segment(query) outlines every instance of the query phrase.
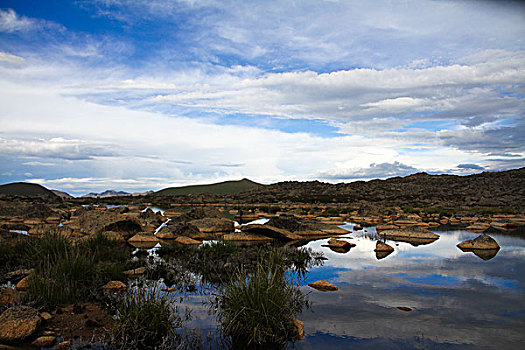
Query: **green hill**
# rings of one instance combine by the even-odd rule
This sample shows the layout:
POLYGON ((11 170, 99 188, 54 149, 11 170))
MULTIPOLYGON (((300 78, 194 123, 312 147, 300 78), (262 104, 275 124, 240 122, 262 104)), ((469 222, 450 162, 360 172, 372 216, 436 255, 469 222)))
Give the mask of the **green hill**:
POLYGON ((56 197, 56 194, 44 187, 38 184, 19 182, 15 183, 0 185, 0 194, 8 195, 29 196, 33 196, 44 195, 52 197, 56 197))
POLYGON ((250 190, 260 187, 265 186, 247 179, 243 179, 238 181, 227 181, 215 184, 199 185, 166 188, 156 192, 156 194, 163 195, 176 195, 199 194, 205 193, 220 194, 232 194, 250 190))

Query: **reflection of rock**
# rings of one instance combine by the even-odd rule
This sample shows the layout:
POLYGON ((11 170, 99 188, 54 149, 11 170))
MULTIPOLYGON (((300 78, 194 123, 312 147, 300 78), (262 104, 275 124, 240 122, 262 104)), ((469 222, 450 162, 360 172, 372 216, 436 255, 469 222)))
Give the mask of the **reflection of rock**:
POLYGON ((497 250, 501 248, 496 241, 491 237, 484 234, 479 236, 473 240, 467 240, 462 242, 457 245, 457 247, 463 250, 471 250, 488 249, 492 250, 495 249, 497 250))
POLYGON ((338 287, 324 280, 321 280, 314 282, 307 285, 315 289, 322 291, 337 291, 338 289, 338 287))
POLYGON ((394 251, 376 251, 375 254, 376 254, 376 258, 377 260, 381 260, 381 259, 385 258, 393 252, 394 251))
POLYGON ((499 249, 474 249, 472 250, 462 250, 465 251, 469 251, 473 253, 477 256, 483 260, 487 261, 495 257, 499 251, 499 249))
POLYGON ((381 236, 390 239, 397 241, 405 242, 409 243, 414 246, 429 244, 435 241, 440 237, 436 234, 426 229, 421 228, 417 227, 412 227, 408 229, 400 229, 386 230, 381 232, 381 236))

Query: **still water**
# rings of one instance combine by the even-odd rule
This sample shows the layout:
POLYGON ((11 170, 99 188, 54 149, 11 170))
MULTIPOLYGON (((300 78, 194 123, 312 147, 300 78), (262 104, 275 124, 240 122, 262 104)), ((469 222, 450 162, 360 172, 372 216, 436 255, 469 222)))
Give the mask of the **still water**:
MULTIPOLYGON (((474 238, 479 235, 465 230, 451 231, 433 231, 440 235, 439 239, 429 244, 415 246, 409 243, 386 240, 396 250, 391 254, 379 260, 374 251, 378 235, 372 226, 340 237, 357 245, 345 253, 334 252, 325 246, 327 239, 308 242, 306 247, 322 252, 327 259, 322 266, 312 267, 301 284, 302 291, 308 294, 312 306, 297 317, 304 322, 306 338, 288 346, 292 348, 301 349, 446 349, 519 349, 525 342, 525 239, 501 234, 490 234, 502 246, 495 256, 477 256, 471 252, 463 252, 455 246, 461 241, 474 238), (334 292, 320 292, 306 285, 317 280, 326 280, 340 288, 334 292), (403 311, 396 307, 408 307, 412 311, 403 311)), ((191 320, 187 326, 201 329, 202 334, 213 334, 217 328, 215 318, 207 303, 208 297, 205 292, 185 295, 183 305, 191 310, 191 320)), ((341 227, 352 230, 352 223, 341 227)))

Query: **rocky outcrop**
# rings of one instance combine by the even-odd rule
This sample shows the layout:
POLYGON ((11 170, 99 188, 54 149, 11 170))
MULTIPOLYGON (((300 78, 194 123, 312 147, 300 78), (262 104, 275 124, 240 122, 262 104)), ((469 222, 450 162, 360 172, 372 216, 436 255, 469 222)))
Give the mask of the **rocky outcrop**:
POLYGON ((484 234, 479 236, 472 240, 467 240, 460 243, 456 246, 462 250, 499 250, 500 248, 499 244, 491 237, 484 234))
POLYGON ((338 289, 338 287, 324 280, 320 280, 309 284, 307 285, 309 286, 320 291, 337 291, 338 289))
POLYGON ((34 334, 41 322, 41 319, 37 310, 27 306, 14 306, 9 308, 2 313, 0 317, 0 342, 5 343, 20 343, 34 334))
POLYGON ((139 219, 137 214, 126 212, 123 213, 125 207, 120 208, 115 208, 115 210, 106 210, 87 208, 80 209, 75 212, 75 218, 66 224, 68 224, 86 234, 95 234, 99 232, 109 231, 120 232, 131 234, 143 231, 143 226, 139 219))

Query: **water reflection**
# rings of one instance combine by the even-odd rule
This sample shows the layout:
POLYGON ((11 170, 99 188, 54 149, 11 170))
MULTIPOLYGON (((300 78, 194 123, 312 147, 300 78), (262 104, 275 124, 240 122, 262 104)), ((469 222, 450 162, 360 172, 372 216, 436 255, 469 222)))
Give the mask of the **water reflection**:
POLYGON ((501 251, 471 251, 475 254, 464 253, 455 246, 460 242, 473 237, 471 232, 461 230, 440 232, 440 239, 425 245, 414 246, 409 243, 385 240, 396 249, 387 257, 374 252, 376 240, 374 228, 365 228, 368 232, 354 231, 348 240, 356 245, 348 254, 340 255, 322 246, 327 240, 310 242, 306 246, 323 252, 328 259, 325 266, 311 269, 305 283, 321 279, 325 279, 339 287, 337 294, 326 295, 309 289, 305 284, 302 288, 311 292, 312 311, 303 313, 300 318, 305 324, 307 335, 305 340, 294 345, 299 349, 322 348, 450 348, 487 348, 512 349, 525 340, 522 330, 525 320, 525 239, 498 235, 492 235, 501 246, 501 251), (404 312, 397 309, 400 305, 412 308, 413 312, 404 312))

